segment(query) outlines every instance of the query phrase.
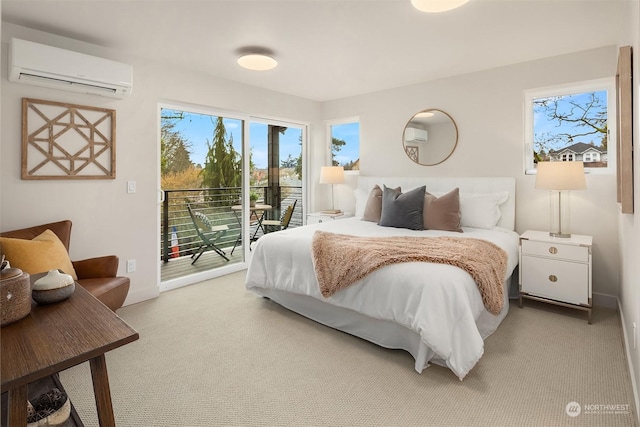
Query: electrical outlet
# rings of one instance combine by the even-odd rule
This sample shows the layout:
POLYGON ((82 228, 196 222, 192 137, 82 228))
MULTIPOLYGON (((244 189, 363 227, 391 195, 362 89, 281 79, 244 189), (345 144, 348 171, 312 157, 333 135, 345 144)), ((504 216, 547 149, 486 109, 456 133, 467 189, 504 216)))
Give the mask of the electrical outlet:
POLYGON ((136 271, 136 260, 134 259, 130 260, 127 260, 126 269, 128 274, 136 271))

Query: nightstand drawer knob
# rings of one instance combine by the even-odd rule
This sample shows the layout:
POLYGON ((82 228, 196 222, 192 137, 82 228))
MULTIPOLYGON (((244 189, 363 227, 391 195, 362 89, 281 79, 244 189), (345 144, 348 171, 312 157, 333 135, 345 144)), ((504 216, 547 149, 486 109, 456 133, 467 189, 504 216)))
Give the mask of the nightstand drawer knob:
POLYGON ((556 282, 558 280, 557 276, 553 275, 551 275, 550 274, 549 279, 552 282, 556 282))
POLYGON ((552 254, 557 254, 558 251, 557 248, 552 246, 552 247, 549 248, 549 252, 552 254))
POLYGON ((324 220, 320 219, 319 218, 318 223, 322 223, 323 221, 324 220))

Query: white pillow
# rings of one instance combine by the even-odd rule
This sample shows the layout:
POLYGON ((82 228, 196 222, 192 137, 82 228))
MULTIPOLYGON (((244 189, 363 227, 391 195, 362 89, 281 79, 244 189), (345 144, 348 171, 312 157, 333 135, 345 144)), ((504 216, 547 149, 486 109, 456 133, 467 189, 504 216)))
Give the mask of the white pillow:
POLYGON ((360 219, 363 217, 366 205, 368 200, 369 194, 367 191, 357 188, 359 189, 354 189, 355 205, 355 217, 360 219))
POLYGON ((510 193, 506 192, 502 192, 483 194, 460 194, 461 226, 488 229, 492 228, 496 226, 501 217, 500 205, 506 202, 510 193))

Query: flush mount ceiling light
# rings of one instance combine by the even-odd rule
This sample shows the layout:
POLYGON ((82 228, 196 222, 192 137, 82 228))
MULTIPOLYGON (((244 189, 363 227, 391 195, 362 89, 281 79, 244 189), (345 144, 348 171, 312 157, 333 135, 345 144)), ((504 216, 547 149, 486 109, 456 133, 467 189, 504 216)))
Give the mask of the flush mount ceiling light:
POLYGON ((244 68, 251 70, 259 71, 263 71, 272 69, 277 66, 277 62, 270 54, 264 53, 257 53, 244 53, 237 59, 237 63, 244 68))
POLYGON ((439 13, 451 10, 459 7, 467 3, 470 0, 411 0, 412 5, 417 9, 423 12, 430 13, 439 13))

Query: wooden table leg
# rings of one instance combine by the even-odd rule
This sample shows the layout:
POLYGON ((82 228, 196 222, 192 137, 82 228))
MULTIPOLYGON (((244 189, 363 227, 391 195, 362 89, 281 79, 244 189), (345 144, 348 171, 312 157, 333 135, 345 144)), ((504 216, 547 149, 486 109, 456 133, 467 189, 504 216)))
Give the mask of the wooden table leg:
POLYGON ((27 423, 27 411, 28 389, 28 385, 25 385, 9 390, 8 397, 8 427, 25 427, 27 423))
POLYGON ((101 427, 115 427, 115 422, 109 384, 105 356, 103 354, 90 360, 90 364, 97 410, 99 423, 101 427))

